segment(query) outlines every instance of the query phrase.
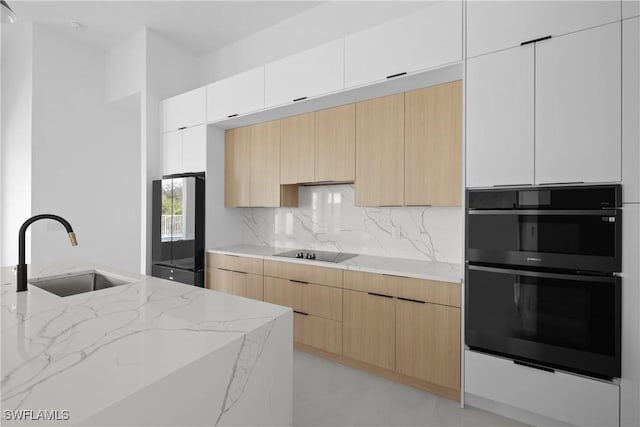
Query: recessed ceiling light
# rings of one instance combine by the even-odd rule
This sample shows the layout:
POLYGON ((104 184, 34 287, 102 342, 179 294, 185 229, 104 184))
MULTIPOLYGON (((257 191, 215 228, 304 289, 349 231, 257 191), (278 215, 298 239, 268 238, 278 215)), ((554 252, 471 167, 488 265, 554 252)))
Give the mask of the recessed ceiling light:
POLYGON ((83 27, 83 26, 80 22, 76 21, 71 21, 70 24, 73 29, 79 29, 83 27))

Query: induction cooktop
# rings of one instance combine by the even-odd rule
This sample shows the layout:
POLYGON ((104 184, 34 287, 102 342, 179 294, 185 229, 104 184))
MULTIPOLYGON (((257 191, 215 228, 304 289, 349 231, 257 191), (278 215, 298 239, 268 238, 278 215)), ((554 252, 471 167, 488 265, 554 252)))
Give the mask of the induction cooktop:
POLYGON ((296 249, 291 251, 275 254, 274 256, 320 261, 338 263, 356 256, 358 254, 314 250, 300 249, 296 249))

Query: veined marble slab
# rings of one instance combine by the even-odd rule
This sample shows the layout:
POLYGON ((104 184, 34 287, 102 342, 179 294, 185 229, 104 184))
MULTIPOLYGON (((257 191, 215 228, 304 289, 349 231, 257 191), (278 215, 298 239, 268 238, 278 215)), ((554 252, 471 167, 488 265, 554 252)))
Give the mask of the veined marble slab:
POLYGON ((463 275, 462 265, 460 264, 421 260, 360 255, 338 263, 314 261, 303 259, 276 257, 277 253, 289 251, 291 248, 285 248, 242 244, 208 250, 208 252, 251 257, 326 267, 369 272, 381 274, 390 274, 423 279, 457 283, 461 282, 463 275))
MULTIPOLYGON (((125 274, 134 281, 130 284, 62 298, 30 285, 28 291, 17 293, 12 268, 3 268, 1 289, 2 327, 2 425, 9 425, 100 425, 292 425, 292 310, 288 308, 151 277, 125 274), (19 422, 9 419, 7 411, 32 410, 31 417, 40 415, 39 410, 59 411, 59 418, 68 410, 69 420, 19 422)), ((62 269, 30 269, 30 278, 87 270, 87 266, 62 269)))

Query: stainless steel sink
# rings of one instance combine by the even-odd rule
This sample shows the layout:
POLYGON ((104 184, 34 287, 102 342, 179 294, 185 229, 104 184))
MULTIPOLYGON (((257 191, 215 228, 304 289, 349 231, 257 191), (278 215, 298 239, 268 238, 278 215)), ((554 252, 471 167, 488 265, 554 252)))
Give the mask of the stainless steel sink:
POLYGON ((129 284, 133 281, 127 278, 119 277, 94 270, 81 272, 47 277, 29 280, 29 284, 59 296, 64 297, 82 293, 90 292, 102 289, 129 284))

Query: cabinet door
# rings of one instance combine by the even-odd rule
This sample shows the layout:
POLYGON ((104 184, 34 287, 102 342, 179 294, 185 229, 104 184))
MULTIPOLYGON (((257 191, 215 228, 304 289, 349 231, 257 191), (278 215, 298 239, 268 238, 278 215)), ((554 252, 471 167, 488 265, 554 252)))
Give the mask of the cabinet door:
POLYGON ((544 1, 531 0, 527 1, 467 1, 467 56, 471 57, 507 48, 518 46, 523 42, 550 35, 557 36, 607 23, 613 22, 620 19, 620 3, 616 1, 544 1))
POLYGON ((360 206, 399 206, 403 204, 404 190, 404 94, 402 93, 356 103, 356 160, 355 205, 360 206))
POLYGON ((640 155, 640 42, 640 17, 623 21, 622 58, 622 162, 623 202, 640 202, 640 155))
POLYGON ((207 118, 209 122, 217 121, 243 114, 259 110, 264 108, 264 65, 256 68, 233 76, 213 83, 207 86, 207 118))
POLYGON ((181 172, 199 172, 206 171, 207 149, 207 125, 199 125, 182 130, 182 168, 181 172))
POLYGON ((179 129, 185 127, 190 127, 206 123, 206 87, 202 87, 167 99, 162 102, 163 126, 163 131, 166 132, 179 129))
POLYGON ((311 315, 294 312, 294 342, 300 343, 321 349, 328 352, 341 355, 343 342, 342 333, 342 323, 340 322, 311 315))
POLYGON ((233 283, 232 290, 233 294, 244 297, 259 300, 263 300, 263 276, 259 275, 250 274, 242 272, 233 272, 233 283))
POLYGON ((225 131, 225 175, 224 179, 225 193, 225 207, 250 206, 251 153, 250 132, 250 127, 244 127, 225 131))
POLYGON ((314 112, 290 117, 281 120, 281 184, 307 183, 314 181, 314 133, 315 123, 314 112))
POLYGON ((354 182, 355 176, 355 103, 315 112, 315 181, 319 182, 338 181, 354 182))
POLYGON ((601 182, 621 181, 621 23, 607 25, 567 35, 536 44, 535 157, 535 183, 601 182))
POLYGON ((438 3, 405 17, 399 18, 375 27, 345 37, 345 87, 357 86, 381 80, 402 73, 408 73, 462 60, 462 1, 457 0, 438 3))
POLYGON ((233 273, 232 271, 214 268, 211 275, 207 277, 212 280, 207 282, 207 287, 214 290, 231 294, 233 293, 233 273))
POLYGON ((457 81, 405 93, 405 205, 461 206, 462 173, 462 81, 457 81))
POLYGON ((534 180, 534 47, 529 45, 467 60, 466 102, 466 187, 479 187, 497 185, 510 185, 533 184, 534 180))
POLYGON ((265 106, 269 107, 293 102, 302 98, 308 98, 344 89, 344 39, 339 39, 265 65, 265 106))
POLYGON ((395 298, 348 290, 344 289, 343 294, 343 356, 391 370, 395 370, 395 298))
POLYGON ((276 120, 255 125, 249 127, 251 146, 251 166, 250 195, 251 206, 262 207, 280 207, 280 121, 276 120))
POLYGON ((183 147, 182 140, 183 135, 181 131, 175 130, 177 131, 168 132, 163 134, 162 157, 162 169, 163 175, 168 175, 178 173, 182 170, 183 147))
POLYGON ((396 312, 396 371, 402 374, 455 390, 459 390, 460 386, 460 309, 455 307, 397 299, 396 312))

